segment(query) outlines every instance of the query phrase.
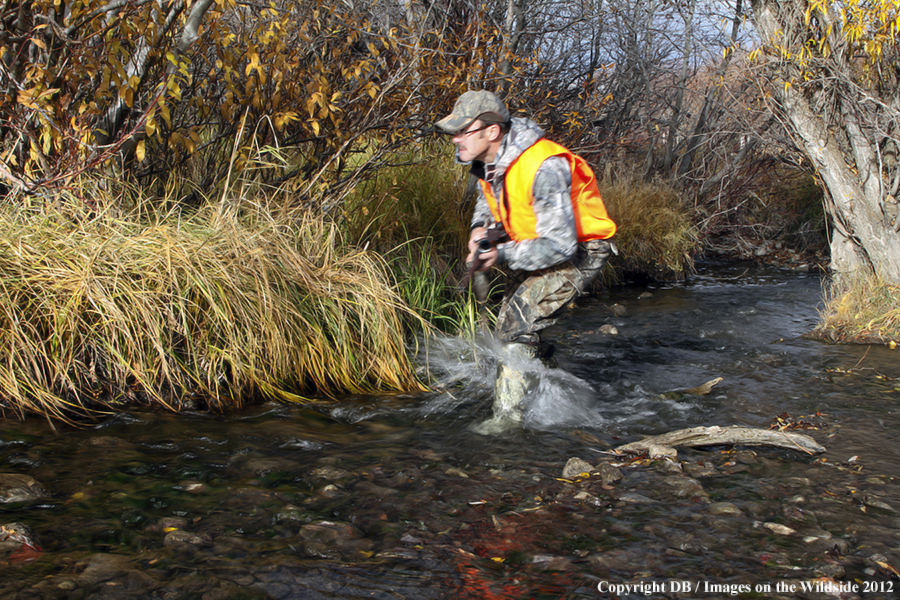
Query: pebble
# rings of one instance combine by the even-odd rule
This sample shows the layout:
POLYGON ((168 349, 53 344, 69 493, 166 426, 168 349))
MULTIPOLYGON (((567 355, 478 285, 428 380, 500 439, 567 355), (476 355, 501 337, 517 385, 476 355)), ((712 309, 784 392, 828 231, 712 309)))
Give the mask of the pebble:
POLYGON ((676 449, 671 447, 655 444, 649 444, 646 449, 649 458, 655 460, 666 458, 676 459, 678 454, 676 449))
POLYGON ((684 498, 699 498, 708 500, 708 495, 699 481, 688 477, 678 475, 666 477, 662 480, 668 487, 672 489, 677 497, 684 498))
POLYGON ((719 515, 742 516, 743 512, 735 504, 728 502, 717 502, 709 505, 708 512, 714 515, 719 515))
POLYGON ((650 504, 655 503, 655 501, 647 497, 637 493, 631 492, 626 492, 618 497, 617 499, 622 502, 633 504, 650 504))
POLYGON ((599 472, 603 485, 610 485, 618 482, 622 480, 624 476, 620 469, 606 462, 600 462, 594 467, 593 471, 599 472))
POLYGON ((682 464, 684 472, 691 477, 696 478, 713 476, 717 474, 717 471, 711 463, 706 462, 702 463, 692 462, 686 462, 682 464))
POLYGON ((796 530, 786 526, 778 523, 767 522, 762 524, 765 528, 779 535, 789 536, 797 532, 796 530))
POLYGON ((594 469, 593 465, 580 458, 574 457, 568 460, 562 471, 562 478, 567 479, 573 479, 584 473, 590 474, 594 469))
POLYGON ((168 547, 180 544, 188 544, 196 546, 200 546, 206 544, 209 540, 203 536, 181 530, 177 530, 168 532, 164 538, 163 545, 168 547))
POLYGON ((49 496, 48 490, 39 482, 32 477, 27 475, 15 473, 0 473, 0 504, 16 503, 21 502, 32 502, 49 496))

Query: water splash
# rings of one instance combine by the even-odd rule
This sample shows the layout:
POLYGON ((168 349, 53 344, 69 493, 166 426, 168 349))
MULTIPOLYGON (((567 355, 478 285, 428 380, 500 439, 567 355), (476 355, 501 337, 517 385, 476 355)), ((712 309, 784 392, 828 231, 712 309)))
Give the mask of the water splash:
POLYGON ((439 393, 426 402, 422 409, 425 414, 443 413, 456 410, 468 403, 477 403, 488 407, 492 405, 498 371, 503 363, 523 375, 530 381, 521 406, 521 421, 504 410, 475 429, 486 434, 500 433, 512 427, 522 427, 539 430, 573 426, 582 427, 602 427, 607 421, 597 409, 599 392, 587 382, 560 369, 547 366, 539 359, 511 353, 494 336, 482 335, 472 339, 444 336, 436 336, 424 341, 419 356, 420 363, 430 376, 432 385, 439 393))
POLYGON ((600 430, 610 433, 624 433, 634 428, 643 429, 645 424, 656 423, 663 417, 671 423, 694 417, 703 410, 702 403, 693 398, 669 399, 638 384, 622 381, 611 383, 592 383, 562 369, 546 365, 539 359, 508 353, 501 342, 489 334, 471 338, 435 336, 419 342, 418 363, 435 391, 416 410, 424 417, 455 414, 470 421, 474 430, 487 435, 498 435, 513 429, 552 430, 575 428, 600 430), (531 382, 521 404, 521 419, 503 415, 491 414, 498 371, 504 363, 525 374, 531 382))

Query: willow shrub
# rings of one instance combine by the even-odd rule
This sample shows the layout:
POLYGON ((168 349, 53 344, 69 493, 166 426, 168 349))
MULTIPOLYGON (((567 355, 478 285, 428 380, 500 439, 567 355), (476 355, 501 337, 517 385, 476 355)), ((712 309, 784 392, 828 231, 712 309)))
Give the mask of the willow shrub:
POLYGON ((820 313, 821 321, 812 335, 817 338, 840 342, 883 343, 900 342, 900 286, 890 284, 873 277, 858 276, 849 278, 845 277, 832 283, 831 288, 826 291, 825 305, 820 313))
POLYGON ((241 209, 225 204, 209 205, 189 215, 149 208, 146 201, 127 214, 63 207, 34 211, 4 205, 0 211, 0 400, 5 410, 67 418, 74 413, 132 403, 156 403, 175 409, 201 404, 224 410, 261 396, 300 400, 301 396, 418 388, 406 351, 403 320, 414 318, 394 289, 385 261, 374 253, 342 246, 334 228, 319 220, 274 221, 266 211, 241 209))

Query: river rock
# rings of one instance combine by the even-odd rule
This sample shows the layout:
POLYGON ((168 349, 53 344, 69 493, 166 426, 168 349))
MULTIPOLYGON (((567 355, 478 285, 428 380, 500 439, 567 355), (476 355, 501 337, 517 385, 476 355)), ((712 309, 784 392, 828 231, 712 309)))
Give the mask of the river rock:
POLYGON ((671 476, 663 479, 664 484, 672 490, 677 497, 683 498, 700 499, 708 502, 709 498, 707 493, 703 488, 699 481, 689 477, 681 476, 671 476))
POLYGON ((600 334, 614 336, 619 334, 618 329, 613 325, 609 324, 605 324, 599 328, 600 334))
POLYGON ((12 473, 0 473, 0 504, 5 504, 23 502, 32 502, 49 496, 50 495, 46 488, 40 483, 30 476, 22 474, 12 473))
POLYGON ((326 465, 315 469, 312 473, 313 477, 330 481, 336 481, 347 477, 351 474, 346 470, 329 465, 326 465))
POLYGON ((796 533, 796 530, 794 529, 778 523, 768 522, 763 523, 763 527, 779 535, 788 536, 796 533))
POLYGON ((828 563, 816 567, 814 571, 817 575, 831 578, 837 580, 843 579, 845 577, 846 573, 844 566, 838 563, 828 563))
POLYGON ((717 471, 713 465, 709 462, 703 461, 705 462, 686 462, 682 465, 685 473, 691 477, 696 478, 713 476, 717 474, 717 471))
POLYGON ((574 497, 574 499, 584 503, 590 505, 598 507, 604 507, 605 503, 601 499, 594 495, 586 491, 579 491, 574 497))
POLYGON ((76 568, 83 568, 83 570, 76 580, 79 585, 85 587, 92 586, 105 581, 108 581, 120 575, 125 571, 130 569, 131 559, 130 557, 123 555, 101 553, 93 555, 85 561, 81 561, 76 564, 76 568))
POLYGON ((622 494, 617 498, 619 501, 631 504, 651 504, 655 502, 655 501, 647 497, 637 493, 633 492, 627 492, 622 494))
POLYGON ((195 546, 201 546, 207 544, 210 540, 209 536, 204 536, 185 531, 179 529, 167 533, 164 539, 163 544, 168 547, 181 545, 182 544, 189 544, 195 546))
POLYGON ((572 560, 565 557, 548 555, 535 555, 532 560, 532 564, 537 569, 549 571, 565 571, 572 570, 574 567, 572 560))
POLYGON ((590 474, 595 469, 592 465, 586 461, 577 457, 573 457, 568 460, 562 471, 562 477, 565 479, 572 479, 577 477, 584 473, 590 474))
POLYGON ((622 480, 624 476, 620 469, 606 462, 600 462, 594 467, 593 471, 599 472, 603 485, 610 485, 618 482, 622 480))
POLYGON ((709 514, 718 515, 742 516, 743 512, 735 504, 728 502, 717 502, 709 505, 708 510, 709 514))
POLYGON ((368 556, 374 544, 371 540, 366 539, 356 527, 348 523, 325 521, 310 523, 300 528, 299 535, 303 542, 303 553, 310 557, 349 560, 359 559, 368 556))
POLYGON ((673 459, 677 458, 677 450, 674 448, 657 444, 649 444, 646 448, 646 452, 649 458, 655 460, 669 458, 673 459))
POLYGON ((0 556, 4 556, 20 549, 24 546, 29 546, 34 549, 38 549, 39 545, 36 533, 28 526, 22 523, 15 523, 0 525, 0 556))

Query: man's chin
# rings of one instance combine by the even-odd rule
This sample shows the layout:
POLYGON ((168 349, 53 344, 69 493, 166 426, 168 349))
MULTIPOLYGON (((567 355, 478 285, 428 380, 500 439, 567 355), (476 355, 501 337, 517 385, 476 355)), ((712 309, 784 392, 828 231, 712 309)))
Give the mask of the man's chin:
POLYGON ((457 152, 455 156, 456 158, 456 162, 457 164, 466 165, 471 164, 473 159, 471 157, 467 159, 459 152, 457 152))

